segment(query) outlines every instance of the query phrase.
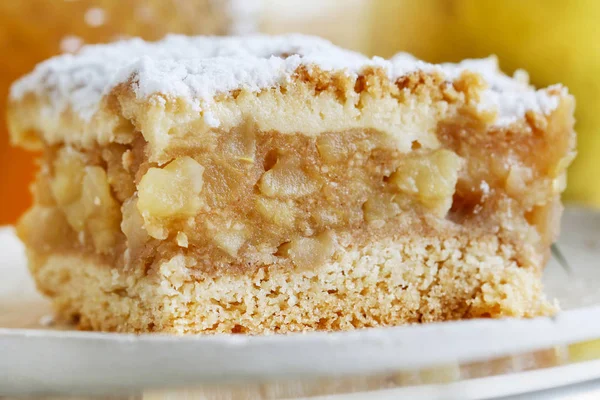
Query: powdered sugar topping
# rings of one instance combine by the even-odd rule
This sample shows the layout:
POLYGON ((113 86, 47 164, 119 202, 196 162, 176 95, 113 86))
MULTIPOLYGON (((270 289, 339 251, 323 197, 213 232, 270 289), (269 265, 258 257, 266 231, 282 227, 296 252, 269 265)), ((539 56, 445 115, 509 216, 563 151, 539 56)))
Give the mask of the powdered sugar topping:
MULTIPOLYGON (((137 96, 141 98, 157 93, 184 98, 200 108, 217 94, 241 88, 257 91, 283 83, 302 65, 315 65, 326 71, 341 70, 349 74, 359 74, 365 67, 376 66, 384 68, 391 80, 417 70, 438 71, 451 80, 467 69, 480 73, 490 86, 484 93, 482 107, 498 110, 497 125, 508 124, 523 116, 528 110, 547 114, 558 106, 559 98, 543 90, 536 91, 525 83, 502 74, 494 59, 468 60, 458 64, 431 65, 404 53, 387 60, 376 57, 371 59, 358 53, 342 49, 323 39, 301 35, 228 37, 189 37, 173 35, 152 44, 136 38, 107 45, 84 46, 76 55, 66 54, 52 58, 38 65, 33 72, 13 84, 10 95, 15 101, 28 94, 50 96, 50 112, 59 113, 70 107, 84 119, 89 119, 97 110, 103 95, 119 84, 132 79, 137 96)), ((210 125, 217 126, 219 121, 212 121, 210 125)))

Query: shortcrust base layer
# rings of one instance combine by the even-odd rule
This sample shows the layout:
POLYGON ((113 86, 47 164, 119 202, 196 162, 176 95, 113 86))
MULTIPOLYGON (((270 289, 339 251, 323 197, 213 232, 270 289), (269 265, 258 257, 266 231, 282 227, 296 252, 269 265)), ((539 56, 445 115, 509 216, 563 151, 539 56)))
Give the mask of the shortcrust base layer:
POLYGON ((130 332, 209 333, 227 332, 240 333, 256 333, 322 330, 347 330, 357 328, 481 317, 530 317, 551 314, 557 310, 543 296, 538 271, 520 266, 511 260, 513 250, 493 237, 465 240, 450 238, 404 237, 384 240, 358 248, 350 244, 339 246, 331 261, 317 268, 290 270, 275 266, 234 274, 206 274, 193 269, 193 261, 179 254, 145 272, 128 272, 108 265, 94 258, 77 255, 53 255, 41 258, 30 252, 31 268, 39 289, 52 298, 56 310, 61 316, 75 320, 81 329, 130 332))

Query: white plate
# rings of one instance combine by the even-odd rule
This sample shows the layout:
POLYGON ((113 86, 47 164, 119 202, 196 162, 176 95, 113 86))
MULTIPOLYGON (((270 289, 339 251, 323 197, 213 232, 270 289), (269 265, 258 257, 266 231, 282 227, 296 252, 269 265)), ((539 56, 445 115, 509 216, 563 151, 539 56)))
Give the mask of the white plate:
POLYGON ((600 213, 578 209, 568 209, 563 220, 563 233, 558 245, 575 272, 570 276, 553 260, 546 269, 544 278, 548 295, 557 298, 563 310, 552 318, 488 320, 472 320, 336 333, 318 333, 246 337, 239 335, 176 337, 156 335, 135 335, 81 332, 58 326, 43 326, 48 322, 49 304, 35 292, 26 270, 23 249, 11 228, 0 229, 0 394, 51 394, 146 393, 150 398, 156 389, 185 387, 203 391, 253 394, 249 398, 270 398, 371 391, 369 395, 395 395, 408 390, 417 397, 420 390, 428 399, 436 393, 437 398, 454 398, 452 393, 460 393, 459 398, 487 398, 564 385, 600 378, 600 361, 578 362, 583 359, 600 359, 600 344, 567 346, 574 343, 600 338, 600 213), (512 382, 500 384, 503 379, 512 382))

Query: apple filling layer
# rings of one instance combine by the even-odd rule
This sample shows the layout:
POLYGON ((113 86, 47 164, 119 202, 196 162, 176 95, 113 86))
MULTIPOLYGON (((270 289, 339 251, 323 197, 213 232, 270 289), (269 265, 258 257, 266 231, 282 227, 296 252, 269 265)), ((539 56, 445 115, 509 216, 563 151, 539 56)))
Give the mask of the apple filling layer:
POLYGON ((461 236, 496 233, 507 243, 518 248, 523 264, 530 264, 537 246, 546 246, 549 238, 538 235, 540 225, 546 233, 549 211, 553 209, 562 171, 555 174, 556 178, 536 179, 537 191, 518 190, 539 175, 540 165, 527 164, 525 147, 520 143, 521 154, 497 146, 494 159, 485 156, 485 145, 477 141, 477 132, 472 132, 471 145, 454 146, 455 135, 464 134, 465 128, 442 125, 440 129, 440 148, 426 148, 416 141, 409 153, 398 152, 387 136, 376 131, 351 131, 326 133, 317 137, 256 131, 250 123, 226 133, 216 132, 200 145, 173 150, 173 158, 162 165, 149 163, 145 154, 145 142, 140 138, 131 145, 114 144, 93 150, 80 150, 65 146, 47 149, 40 174, 35 187, 36 205, 23 220, 20 230, 27 243, 39 253, 84 249, 88 253, 108 258, 114 265, 143 266, 180 252, 193 256, 199 270, 226 269, 232 271, 269 265, 308 267, 321 265, 333 256, 337 238, 350 235, 356 243, 368 243, 389 237, 439 234, 461 236), (534 246, 529 248, 519 243, 524 234, 534 246), (503 223, 510 214, 510 227, 503 223))

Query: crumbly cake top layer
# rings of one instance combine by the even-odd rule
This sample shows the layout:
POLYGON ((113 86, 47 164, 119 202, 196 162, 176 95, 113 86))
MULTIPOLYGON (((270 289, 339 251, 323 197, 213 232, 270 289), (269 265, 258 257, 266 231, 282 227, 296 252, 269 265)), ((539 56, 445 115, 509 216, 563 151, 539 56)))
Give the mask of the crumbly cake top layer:
POLYGON ((497 109, 496 125, 507 125, 522 117, 529 110, 539 113, 548 114, 557 107, 562 90, 535 90, 524 80, 509 77, 500 71, 495 58, 467 60, 457 64, 428 64, 406 54, 400 54, 388 60, 377 57, 371 58, 338 47, 323 39, 303 35, 227 37, 190 37, 171 35, 160 41, 151 43, 135 39, 104 45, 85 46, 75 55, 67 54, 55 57, 38 65, 33 72, 14 83, 10 95, 14 102, 29 94, 49 98, 47 113, 56 115, 67 109, 74 110, 83 120, 88 120, 97 110, 104 95, 120 83, 131 82, 137 98, 144 98, 157 93, 184 99, 201 110, 205 104, 212 102, 215 95, 238 89, 255 91, 283 84, 290 80, 299 67, 317 67, 324 71, 336 72, 341 71, 350 76, 356 76, 368 67, 382 67, 392 82, 414 71, 438 72, 450 81, 455 79, 464 71, 472 71, 480 74, 488 84, 481 100, 481 109, 497 109))

